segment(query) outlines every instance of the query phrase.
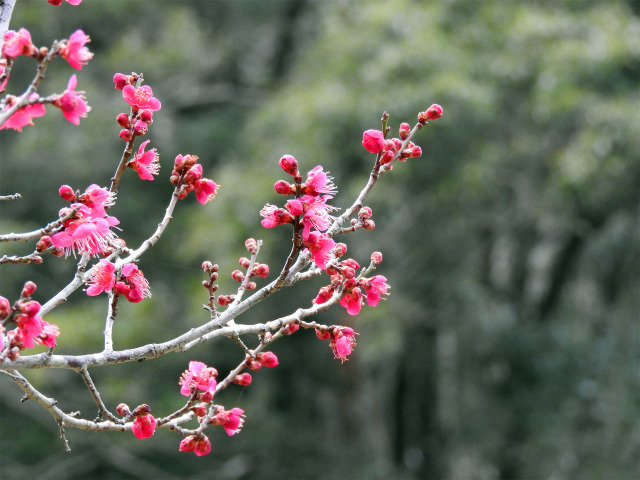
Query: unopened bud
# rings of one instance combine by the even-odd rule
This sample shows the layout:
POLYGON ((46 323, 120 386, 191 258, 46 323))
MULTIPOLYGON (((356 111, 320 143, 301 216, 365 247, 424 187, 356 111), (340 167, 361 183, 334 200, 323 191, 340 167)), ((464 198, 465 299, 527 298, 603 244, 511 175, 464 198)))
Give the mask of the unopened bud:
POLYGON ((202 265, 202 267, 203 271, 207 272, 211 272, 213 270, 213 266, 211 262, 209 261, 204 261, 202 265))
POLYGON ((76 200, 76 196, 71 186, 66 185, 62 185, 59 189, 59 195, 65 200, 70 202, 74 202, 76 200))
POLYGON ((287 173, 293 176, 298 175, 298 164, 295 158, 291 155, 284 155, 279 162, 280 167, 287 173))
POLYGON ((190 409, 199 417, 204 417, 207 413, 207 408, 204 404, 200 404, 195 406, 190 409))
POLYGON ((122 128, 129 129, 130 125, 130 121, 129 116, 125 113, 119 113, 116 119, 117 122, 122 128))
POLYGON ((249 252, 249 253, 254 254, 257 252, 257 241, 253 238, 248 238, 245 242, 245 246, 249 252))
POLYGON ((277 193, 285 195, 289 195, 295 193, 295 187, 284 180, 279 180, 274 184, 274 188, 277 193))
POLYGON ((365 231, 366 230, 373 230, 375 227, 375 223, 373 220, 369 219, 365 219, 362 224, 365 231))
POLYGON ((271 368, 277 366, 279 363, 277 356, 273 352, 269 351, 267 352, 261 352, 257 354, 256 359, 261 364, 266 367, 271 368))
POLYGON ((376 251, 371 254, 371 262, 374 266, 378 266, 382 261, 383 257, 381 252, 377 251, 376 251))
POLYGON ((125 85, 129 85, 130 84, 129 77, 121 73, 116 73, 113 78, 115 88, 119 90, 123 89, 125 85))
POLYGON ((42 236, 36 245, 36 251, 41 252, 45 250, 51 246, 52 242, 50 237, 48 236, 42 236))
POLYGON ((133 136, 132 132, 131 131, 127 129, 122 129, 124 130, 121 130, 119 135, 122 140, 126 142, 130 142, 132 140, 133 136))
POLYGON ((326 331, 327 330, 315 329, 316 335, 320 340, 327 340, 331 337, 330 332, 326 331))
POLYGON ((405 140, 408 136, 410 132, 411 128, 411 127, 408 123, 404 122, 400 124, 399 131, 399 136, 401 140, 405 140))
POLYGON ((239 265, 243 267, 243 268, 247 268, 249 267, 251 263, 249 259, 246 257, 240 257, 239 260, 239 265))
POLYGON ((363 219, 367 219, 371 217, 372 215, 372 210, 370 207, 366 206, 360 209, 358 216, 363 219))
POLYGON ((344 256, 347 252, 347 245, 343 243, 337 243, 334 248, 333 253, 334 253, 336 257, 340 257, 344 256))
POLYGON ((141 110, 138 114, 139 119, 147 123, 148 124, 152 123, 153 112, 151 110, 145 109, 146 110, 141 110))
POLYGON ((29 297, 35 293, 37 286, 34 282, 30 281, 27 281, 24 285, 21 294, 22 297, 25 298, 29 297))
POLYGON ((229 295, 219 295, 217 299, 217 303, 222 306, 228 305, 229 304, 233 301, 233 297, 229 295))
POLYGON ((0 296, 0 320, 2 320, 8 316, 11 312, 12 311, 11 306, 9 300, 4 297, 0 296))
POLYGON ((288 324, 283 330, 283 334, 286 335, 290 335, 298 331, 300 327, 300 325, 296 323, 291 323, 293 324, 288 324))
POLYGON ((242 282, 244 279, 244 274, 239 270, 235 270, 231 273, 231 277, 237 282, 242 282))
POLYGON ((21 312, 26 315, 30 317, 37 315, 40 310, 41 306, 40 302, 34 301, 29 301, 25 303, 24 303, 19 307, 21 312))
POLYGON ((252 381, 252 377, 251 374, 245 372, 245 373, 240 374, 235 376, 232 382, 239 385, 246 386, 250 385, 252 381))
POLYGON ((247 363, 247 368, 248 368, 253 371, 256 371, 261 369, 262 368, 262 364, 259 362, 255 360, 252 360, 247 363))
POLYGON ((128 405, 124 403, 120 403, 116 408, 116 413, 121 416, 125 417, 130 415, 131 413, 128 405))
POLYGON ((148 126, 147 123, 141 120, 138 120, 135 125, 134 128, 135 134, 141 136, 146 134, 148 130, 148 126))

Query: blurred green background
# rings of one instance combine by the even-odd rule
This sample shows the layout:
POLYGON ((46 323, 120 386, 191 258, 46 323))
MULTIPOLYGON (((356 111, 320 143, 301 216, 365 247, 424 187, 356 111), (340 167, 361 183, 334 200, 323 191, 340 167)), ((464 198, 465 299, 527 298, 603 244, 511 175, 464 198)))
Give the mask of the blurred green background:
MULTIPOLYGON (((351 324, 360 334, 357 350, 345 365, 334 359, 327 345, 305 330, 273 345, 281 366, 257 373, 250 388, 229 388, 219 399, 227 407, 241 406, 248 415, 243 433, 228 438, 220 428, 211 432, 212 454, 202 458, 178 452, 179 436, 164 430, 141 442, 130 433, 67 431, 72 451, 66 454, 55 421, 35 403, 20 403, 21 391, 6 378, 0 378, 0 474, 5 479, 243 479, 258 478, 327 479, 637 479, 640 475, 639 249, 638 198, 640 182, 640 3, 636 1, 538 1, 138 0, 85 1, 80 7, 51 7, 43 0, 18 0, 11 26, 28 28, 38 46, 82 28, 90 37, 95 58, 79 73, 61 61, 52 64, 40 95, 62 91, 73 72, 93 109, 77 128, 52 109, 21 133, 0 131, 0 194, 22 193, 23 200, 0 203, 0 232, 25 231, 50 222, 65 203, 55 195, 62 182, 81 189, 92 183, 107 185, 123 148, 115 118, 126 106, 112 84, 113 73, 141 72, 163 104, 147 137, 160 153, 162 171, 156 182, 142 182, 128 170, 113 214, 121 219, 122 235, 133 247, 150 234, 162 215, 171 192, 168 176, 177 153, 199 155, 207 175, 223 186, 214 202, 203 208, 191 198, 180 203, 166 237, 139 263, 151 283, 153 299, 120 308, 114 341, 116 349, 168 339, 207 320, 200 264, 205 258, 221 265, 221 291, 233 288, 229 277, 249 235, 265 240, 261 256, 275 271, 288 250, 289 230, 260 228, 259 208, 279 201, 272 184, 283 175, 276 163, 283 153, 294 154, 305 172, 320 163, 332 173, 340 190, 337 206, 348 206, 369 172, 373 157, 360 146, 362 130, 378 127, 382 111, 390 112, 393 129, 437 101, 446 113, 417 135, 424 154, 384 175, 370 198, 377 229, 345 237, 350 255, 364 264, 372 250, 382 250, 385 260, 379 269, 393 287, 388 301, 353 318, 337 307, 317 318, 324 323, 351 324)), ((182 406, 177 381, 189 360, 197 359, 226 372, 243 358, 233 341, 222 338, 187 352, 140 364, 96 368, 91 371, 107 405, 149 403, 156 417, 182 406)), ((99 351, 106 302, 78 293, 45 319, 60 326, 58 354, 99 351)), ((14 299, 25 280, 36 280, 41 302, 70 281, 74 262, 49 257, 42 266, 1 265, 0 294, 14 299)), ((78 374, 66 371, 29 371, 24 374, 66 411, 79 410, 89 419, 97 412, 78 374)), ((323 281, 284 291, 239 319, 245 322, 265 321, 307 305, 323 281)), ((21 58, 8 92, 20 93, 32 73, 33 61, 21 58)), ((2 245, 0 254, 31 252, 31 245, 2 245)))

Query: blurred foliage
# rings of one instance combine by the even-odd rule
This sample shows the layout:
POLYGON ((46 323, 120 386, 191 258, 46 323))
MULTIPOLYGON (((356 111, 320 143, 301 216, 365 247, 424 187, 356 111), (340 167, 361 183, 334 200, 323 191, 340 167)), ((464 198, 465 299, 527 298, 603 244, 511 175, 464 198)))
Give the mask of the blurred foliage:
MULTIPOLYGON (((8 382, 0 390, 0 462, 4 478, 279 478, 463 478, 467 479, 638 478, 640 451, 638 190, 640 175, 640 20, 636 1, 324 1, 110 1, 53 9, 40 0, 19 1, 11 27, 26 26, 40 45, 82 28, 92 37, 93 60, 78 76, 93 110, 78 128, 66 123, 53 111, 20 134, 0 132, 0 192, 22 192, 24 200, 0 204, 1 231, 24 231, 50 221, 64 202, 50 200, 61 182, 80 189, 91 183, 107 184, 122 147, 114 117, 125 107, 110 81, 114 72, 140 71, 164 104, 148 134, 167 174, 176 153, 199 154, 207 174, 223 186, 215 202, 204 209, 192 199, 180 203, 167 235, 140 263, 151 283, 154 299, 122 309, 116 325, 116 348, 165 339, 207 320, 199 266, 205 258, 220 264, 222 290, 233 288, 223 273, 233 270, 247 235, 264 239, 263 257, 276 271, 289 242, 289 231, 260 229, 258 211, 265 203, 278 201, 271 185, 282 176, 276 162, 283 153, 294 154, 305 170, 322 163, 341 189, 336 202, 345 208, 361 187, 372 158, 359 145, 362 130, 378 127, 382 110, 389 111, 394 129, 436 101, 446 112, 417 136, 424 154, 382 176, 369 201, 377 226, 373 233, 349 236, 350 255, 364 264, 373 249, 386 255, 379 270, 393 287, 389 301, 352 319, 338 308, 319 316, 323 323, 351 323, 360 334, 358 348, 350 361, 341 366, 310 331, 272 345, 282 365, 257 374, 251 388, 226 390, 220 402, 247 410, 246 429, 238 436, 212 435, 213 453, 204 459, 177 452, 178 437, 162 430, 144 443, 121 433, 67 432, 73 452, 65 453, 54 421, 37 406, 18 402, 20 391, 8 382)), ((93 369, 106 405, 149 403, 158 416, 181 405, 176 380, 191 358, 228 370, 241 359, 234 343, 221 340, 189 352, 137 365, 93 369)), ((164 176, 144 184, 128 171, 114 213, 122 220, 123 236, 134 246, 153 231, 172 189, 164 176)), ((46 319, 61 326, 60 351, 81 353, 95 348, 102 328, 103 304, 78 292, 46 319)), ((42 300, 65 284, 73 271, 73 263, 51 258, 39 266, 2 265, 1 293, 10 298, 27 278, 37 282, 42 300)), ((74 372, 25 372, 64 409, 96 410, 74 372)), ((290 311, 315 294, 321 282, 282 293, 240 320, 264 321, 290 311)), ((44 94, 64 88, 71 69, 59 62, 44 83, 44 94)))

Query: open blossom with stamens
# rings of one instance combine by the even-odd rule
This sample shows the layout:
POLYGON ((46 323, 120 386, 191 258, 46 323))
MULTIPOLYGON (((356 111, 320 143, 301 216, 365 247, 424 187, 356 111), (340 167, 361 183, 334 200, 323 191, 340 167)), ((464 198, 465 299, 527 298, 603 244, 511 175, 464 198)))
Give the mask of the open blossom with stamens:
POLYGON ((70 37, 65 47, 60 51, 60 55, 74 68, 79 70, 93 57, 93 53, 91 53, 85 45, 86 43, 90 42, 90 37, 81 30, 76 30, 70 37))
POLYGON ((160 167, 158 163, 158 156, 157 151, 155 148, 145 152, 146 145, 151 141, 147 140, 140 145, 137 153, 128 165, 139 174, 140 179, 145 180, 152 180, 154 179, 153 175, 157 175, 160 167))
POLYGON ((95 296, 103 292, 103 291, 108 292, 114 287, 116 278, 115 275, 115 265, 111 262, 105 259, 101 259, 98 264, 93 267, 89 272, 89 286, 86 291, 88 296, 95 296))
POLYGON ((319 231, 324 231, 328 229, 333 219, 328 212, 335 209, 326 203, 328 200, 332 198, 330 195, 325 195, 318 197, 306 195, 300 198, 303 205, 304 213, 302 220, 303 226, 302 236, 304 240, 308 239, 311 228, 313 228, 319 231))
POLYGON ((194 183, 196 198, 198 202, 204 205, 214 199, 216 195, 219 188, 219 185, 212 180, 207 178, 202 179, 198 180, 194 183))
POLYGON ((244 411, 237 407, 227 411, 221 408, 215 416, 210 421, 211 424, 216 425, 221 425, 229 436, 239 433, 244 423, 245 418, 244 411))
POLYGON ((151 87, 144 85, 136 88, 131 85, 125 85, 122 90, 123 92, 123 97, 126 102, 133 107, 134 111, 141 109, 145 109, 153 111, 158 111, 161 107, 161 102, 156 98, 152 96, 153 94, 151 87))
POLYGON ((96 184, 92 184, 86 189, 84 193, 79 196, 78 201, 90 208, 92 215, 96 217, 102 217, 108 214, 105 209, 115 204, 115 194, 105 188, 101 187, 96 184))
POLYGON ((212 367, 208 367, 203 362, 195 361, 191 361, 189 364, 189 369, 184 371, 179 381, 179 385, 181 385, 180 393, 185 396, 191 396, 196 389, 203 391, 215 392, 217 384, 216 379, 218 373, 216 369, 212 367))
MULTIPOLYGON (((73 203, 70 208, 77 208, 78 210, 75 215, 63 223, 64 229, 50 237, 53 247, 64 249, 67 256, 71 253, 87 253, 94 256, 99 255, 106 252, 111 243, 116 237, 115 233, 109 229, 120 222, 113 216, 95 217, 91 209, 85 205, 78 203, 73 203)), ((64 216, 70 211, 69 208, 65 208, 60 211, 60 217, 64 216)))
MULTIPOLYGON (((33 103, 20 108, 0 126, 0 130, 9 128, 21 131, 24 126, 30 125, 30 126, 34 125, 32 119, 35 118, 44 116, 46 114, 45 105, 41 103, 33 103)), ((40 96, 35 92, 30 95, 29 100, 31 102, 36 101, 40 96)), ((8 97, 5 108, 9 107, 13 104, 15 104, 15 100, 10 100, 16 97, 8 97)))
POLYGON ((272 205, 268 204, 260 210, 260 214, 263 218, 261 225, 266 228, 272 228, 278 225, 280 225, 293 222, 293 217, 285 209, 272 205))
POLYGON ((362 305, 362 293, 359 287, 355 287, 346 292, 343 296, 340 301, 340 305, 346 308, 348 313, 351 315, 356 315, 360 312, 362 305))
POLYGON ((77 84, 77 78, 75 74, 70 77, 67 88, 64 93, 52 103, 61 110, 65 118, 70 122, 76 125, 80 124, 80 118, 86 117, 86 115, 91 109, 86 102, 83 91, 75 91, 77 84))
POLYGON ((134 303, 139 302, 145 298, 151 297, 151 294, 149 284, 142 271, 133 263, 128 263, 123 266, 121 274, 122 278, 125 279, 129 287, 126 292, 125 295, 128 301, 134 303))
POLYGON ((361 282, 365 290, 366 294, 366 300, 369 305, 374 307, 378 305, 381 295, 385 294, 386 296, 388 290, 390 287, 386 282, 387 278, 381 275, 377 275, 369 279, 364 279, 361 282))
POLYGON ((347 360, 347 356, 351 354, 356 345, 355 335, 358 335, 354 330, 348 327, 342 327, 334 330, 330 344, 330 346, 334 353, 335 358, 339 359, 343 362, 347 360))
POLYGON ((333 195, 338 192, 332 181, 332 177, 323 171, 323 166, 316 166, 315 168, 308 172, 306 181, 303 186, 303 191, 308 195, 328 194, 333 195))

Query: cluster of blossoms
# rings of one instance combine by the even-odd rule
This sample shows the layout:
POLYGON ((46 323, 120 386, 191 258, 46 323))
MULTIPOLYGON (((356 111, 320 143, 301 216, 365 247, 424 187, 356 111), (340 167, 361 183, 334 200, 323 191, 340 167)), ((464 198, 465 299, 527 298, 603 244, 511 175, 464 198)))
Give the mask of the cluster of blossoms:
MULTIPOLYGON (((191 361, 187 370, 183 372, 179 381, 180 393, 189 398, 189 410, 195 414, 200 425, 222 426, 229 437, 236 434, 243 428, 245 418, 244 411, 236 407, 226 411, 224 407, 211 403, 216 393, 218 370, 198 361, 191 361)), ((126 421, 132 420, 132 432, 137 438, 142 439, 150 438, 154 433, 158 423, 147 404, 143 404, 131 411, 126 404, 122 403, 117 406, 116 411, 126 421)), ((202 432, 203 428, 199 428, 195 433, 185 430, 185 437, 178 446, 180 451, 193 452, 198 456, 207 455, 211 450, 211 444, 208 437, 202 432)), ((256 361, 261 362, 266 366, 271 367, 278 365, 277 357, 270 352, 256 354, 256 361)), ((235 375, 232 383, 244 386, 250 385, 252 379, 249 373, 235 375)))
MULTIPOLYGON (((31 36, 28 30, 23 28, 16 32, 12 30, 8 31, 4 34, 0 63, 0 92, 3 92, 9 79, 11 68, 16 57, 21 56, 27 56, 35 59, 40 63, 47 61, 58 55, 65 59, 71 67, 79 70, 94 56, 85 45, 91 40, 82 30, 75 31, 68 40, 56 42, 51 49, 44 47, 38 48, 32 43, 31 36)), ((26 99, 8 94, 0 103, 0 115, 12 109, 19 101, 21 106, 7 119, 0 125, 0 129, 13 129, 20 131, 24 126, 33 125, 33 119, 46 115, 45 104, 51 104, 60 109, 65 118, 70 122, 76 125, 80 124, 80 118, 85 117, 90 110, 83 91, 76 91, 77 83, 76 75, 72 75, 69 80, 65 91, 61 94, 55 94, 45 98, 40 97, 36 92, 31 93, 26 99)))
MULTIPOLYGON (((364 277, 356 278, 356 270, 361 266, 354 260, 350 258, 331 265, 326 271, 331 277, 331 282, 328 286, 322 287, 314 300, 315 304, 322 304, 331 299, 335 292, 341 289, 342 295, 339 303, 352 315, 359 315, 365 296, 367 304, 373 307, 377 306, 382 296, 388 293, 389 286, 386 282, 386 278, 380 274, 369 278, 364 277)), ((374 252, 371 257, 372 266, 377 266, 382 260, 382 253, 374 252)), ((334 250, 338 253, 346 252, 346 246, 339 244, 340 248, 334 250)))
POLYGON ((304 183, 298 169, 298 163, 292 155, 285 155, 280 160, 279 164, 282 169, 293 177, 294 185, 282 179, 274 185, 276 192, 285 195, 296 195, 293 199, 287 201, 284 208, 268 204, 259 212, 263 218, 261 224, 266 228, 272 228, 279 225, 288 224, 293 224, 297 231, 301 231, 301 244, 308 249, 316 265, 324 271, 331 257, 331 253, 336 244, 325 232, 329 227, 334 219, 329 213, 335 209, 327 203, 337 191, 332 182, 332 178, 325 173, 322 166, 318 166, 308 172, 306 179, 304 183))
POLYGON ((355 335, 358 335, 351 327, 334 327, 328 330, 316 328, 316 335, 321 340, 325 340, 330 339, 330 347, 334 354, 335 358, 339 359, 343 362, 347 360, 347 356, 351 354, 356 345, 355 335))
MULTIPOLYGON (((410 158, 419 157, 422 155, 422 148, 407 140, 411 131, 411 125, 403 121, 399 128, 399 138, 386 138, 385 133, 379 130, 371 129, 364 132, 362 143, 365 149, 369 152, 379 154, 379 162, 388 170, 393 169, 393 161, 397 159, 398 161, 403 162, 410 158)), ((442 107, 438 104, 434 104, 426 110, 418 114, 418 121, 420 126, 425 125, 428 121, 437 119, 441 117, 443 113, 442 107)))
MULTIPOLYGON (((59 6, 61 5, 63 0, 47 0, 49 4, 50 4, 54 6, 59 6)), ((64 0, 67 2, 71 5, 74 6, 81 4, 82 0, 64 0)))
POLYGON ((110 292, 113 288, 114 294, 124 296, 129 302, 136 303, 151 296, 149 284, 142 271, 133 263, 127 263, 123 265, 118 275, 116 275, 116 266, 111 262, 105 259, 101 259, 89 272, 89 280, 86 292, 88 296, 96 296, 103 292, 110 292))
POLYGON ((146 135, 149 127, 153 122, 153 112, 157 111, 161 109, 161 103, 157 98, 153 97, 153 92, 151 87, 147 85, 136 87, 135 84, 142 80, 140 75, 133 73, 128 76, 121 73, 116 73, 113 78, 115 89, 122 90, 123 100, 132 107, 130 114, 124 113, 120 113, 116 119, 119 125, 123 128, 120 133, 120 137, 125 141, 129 142, 136 136, 146 135))
POLYGON ((197 201, 203 205, 214 199, 220 186, 212 180, 207 178, 203 178, 203 169, 201 164, 197 163, 198 157, 194 155, 186 154, 188 155, 177 155, 174 161, 174 167, 170 179, 171 183, 177 187, 180 186, 180 190, 178 196, 179 199, 184 199, 190 192, 194 191, 196 196, 197 201))
POLYGON ((56 338, 59 334, 58 327, 43 320, 39 315, 41 307, 40 303, 30 298, 37 288, 35 282, 27 281, 23 287, 20 299, 12 306, 7 298, 0 296, 0 363, 5 359, 16 360, 24 348, 33 348, 38 344, 54 347, 56 343, 56 338), (6 340, 5 335, 6 325, 10 322, 16 323, 16 328, 6 332, 6 340))
POLYGON ((120 224, 116 218, 107 214, 106 209, 114 203, 114 195, 106 189, 94 184, 88 187, 84 193, 78 194, 68 185, 61 186, 59 190, 60 197, 72 203, 69 207, 62 208, 59 212, 60 218, 69 217, 62 223, 62 229, 49 237, 41 237, 39 249, 47 248, 49 244, 58 249, 64 249, 66 255, 80 253, 87 253, 93 256, 109 254, 112 250, 112 243, 117 237, 110 227, 120 224))

